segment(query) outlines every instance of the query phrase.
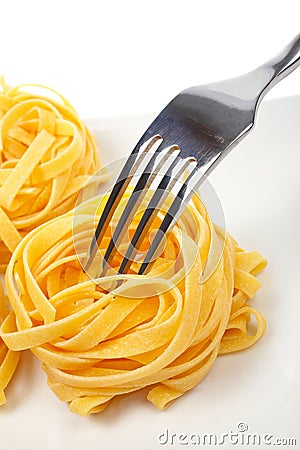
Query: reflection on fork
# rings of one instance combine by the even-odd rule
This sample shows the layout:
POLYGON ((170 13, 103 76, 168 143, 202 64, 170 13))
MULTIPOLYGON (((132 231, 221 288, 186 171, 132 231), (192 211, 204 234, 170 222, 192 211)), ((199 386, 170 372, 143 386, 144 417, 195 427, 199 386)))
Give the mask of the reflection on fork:
POLYGON ((265 94, 277 83, 297 68, 300 63, 300 33, 280 54, 256 69, 240 77, 208 85, 188 88, 175 97, 164 109, 149 127, 136 145, 124 166, 106 202, 84 263, 84 270, 88 272, 96 257, 99 247, 117 207, 128 187, 134 180, 135 176, 142 167, 142 172, 133 188, 109 242, 102 262, 99 261, 98 276, 104 276, 110 268, 123 237, 146 194, 152 189, 151 197, 117 270, 120 274, 128 272, 142 243, 158 213, 172 190, 173 198, 166 212, 143 260, 140 264, 138 274, 144 274, 159 255, 161 249, 160 245, 164 237, 175 224, 192 196, 206 177, 216 166, 253 128, 258 107, 265 94), (190 172, 182 184, 178 182, 187 171, 190 172), (159 184, 155 183, 161 174, 159 184))

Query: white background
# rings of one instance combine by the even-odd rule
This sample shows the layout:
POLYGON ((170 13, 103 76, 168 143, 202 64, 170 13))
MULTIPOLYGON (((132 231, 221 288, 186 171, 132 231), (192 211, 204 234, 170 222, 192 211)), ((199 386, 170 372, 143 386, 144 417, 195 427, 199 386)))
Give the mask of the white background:
MULTIPOLYGON (((39 83, 48 85, 64 94, 84 118, 114 116, 144 112, 159 112, 166 103, 181 90, 186 87, 235 76, 252 69, 277 53, 300 31, 300 4, 298 0, 275 1, 261 0, 242 1, 234 0, 219 1, 185 0, 125 0, 40 1, 36 0, 17 1, 13 0, 1 0, 0 51, 0 71, 10 84, 29 83, 39 83)), ((275 97, 300 93, 300 70, 276 87, 267 97, 275 97)))

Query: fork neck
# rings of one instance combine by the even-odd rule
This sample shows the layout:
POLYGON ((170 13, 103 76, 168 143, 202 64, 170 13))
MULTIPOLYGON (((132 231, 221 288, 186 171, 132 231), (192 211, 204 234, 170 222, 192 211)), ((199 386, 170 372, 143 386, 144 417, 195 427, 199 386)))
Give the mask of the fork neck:
POLYGON ((288 75, 298 67, 300 63, 300 33, 282 50, 282 52, 264 64, 253 70, 241 76, 208 85, 213 91, 221 92, 228 95, 230 97, 238 98, 257 105, 268 91, 276 84, 288 75))
POLYGON ((267 92, 280 81, 283 79, 296 69, 300 64, 300 32, 280 53, 270 60, 261 66, 256 69, 251 73, 255 74, 259 78, 261 83, 262 83, 260 91, 256 94, 259 99, 262 99, 267 92))

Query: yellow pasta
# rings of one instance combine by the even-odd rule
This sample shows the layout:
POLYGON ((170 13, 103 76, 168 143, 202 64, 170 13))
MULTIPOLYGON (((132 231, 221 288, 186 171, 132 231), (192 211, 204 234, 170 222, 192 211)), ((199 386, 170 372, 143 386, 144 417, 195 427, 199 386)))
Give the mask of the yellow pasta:
MULTIPOLYGON (((169 235, 166 247, 147 275, 136 276, 137 266, 135 262, 128 275, 112 275, 104 277, 95 284, 82 270, 74 248, 73 237, 79 230, 73 230, 73 211, 40 226, 24 237, 14 252, 6 272, 6 287, 12 310, 2 324, 0 334, 9 349, 16 352, 29 348, 42 362, 50 387, 60 400, 68 403, 71 410, 83 416, 99 412, 106 408, 114 397, 148 387, 148 400, 160 409, 165 409, 176 399, 195 386, 205 377, 218 355, 244 349, 255 343, 265 332, 265 318, 248 303, 261 284, 255 275, 266 266, 266 260, 256 252, 248 252, 240 248, 230 235, 212 227, 207 213, 199 198, 195 198, 183 213, 182 218, 169 235), (225 246, 222 255, 212 275, 204 282, 200 281, 211 247, 212 233, 225 246), (117 280, 125 281, 110 292, 108 287, 117 280), (257 322, 255 330, 249 331, 249 323, 252 318, 257 322)), ((94 218, 89 215, 98 199, 87 202, 81 209, 82 221, 86 229, 94 227, 94 218)), ((135 229, 136 223, 132 222, 130 233, 135 229)), ((108 236, 103 241, 103 246, 107 245, 108 236)), ((114 264, 119 264, 118 255, 114 264)))
POLYGON ((74 207, 79 192, 88 179, 99 167, 96 144, 93 137, 80 119, 72 106, 62 97, 50 89, 39 87, 40 94, 29 93, 38 87, 24 85, 12 88, 0 79, 0 205, 0 271, 4 271, 9 261, 11 254, 22 238, 31 230, 50 219, 66 212, 74 207))
MULTIPOLYGON (((0 337, 0 406, 7 402, 4 394, 4 390, 7 386, 14 373, 18 363, 20 352, 15 352, 8 349, 0 337)), ((8 302, 6 298, 0 281, 0 324, 9 313, 8 302)))
MULTIPOLYGON (((0 272, 4 272, 13 251, 27 233, 36 227, 52 218, 71 210, 74 206, 79 192, 90 177, 99 167, 96 144, 92 135, 80 119, 72 106, 60 95, 45 87, 23 85, 12 88, 5 83, 4 79, 0 77, 0 272), (31 93, 38 87, 39 94, 31 93)), ((4 389, 12 376, 17 364, 19 353, 7 349, 2 340, 0 340, 0 405, 5 402, 4 389)), ((4 318, 5 298, 1 287, 0 294, 0 324, 4 318)))

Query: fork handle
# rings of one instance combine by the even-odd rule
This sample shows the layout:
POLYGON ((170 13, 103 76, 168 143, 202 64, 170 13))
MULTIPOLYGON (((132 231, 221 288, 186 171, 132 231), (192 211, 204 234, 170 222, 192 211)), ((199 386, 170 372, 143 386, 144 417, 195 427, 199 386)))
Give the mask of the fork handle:
POLYGON ((258 105, 266 93, 276 84, 297 68, 300 64, 300 32, 279 54, 264 64, 253 70, 241 76, 218 82, 205 86, 215 91, 218 91, 224 94, 249 101, 258 105))
POLYGON ((261 66, 257 68, 254 72, 261 76, 261 79, 264 84, 259 95, 259 99, 263 98, 264 95, 275 85, 280 81, 287 76, 297 68, 300 64, 300 32, 280 53, 270 60, 261 66))

